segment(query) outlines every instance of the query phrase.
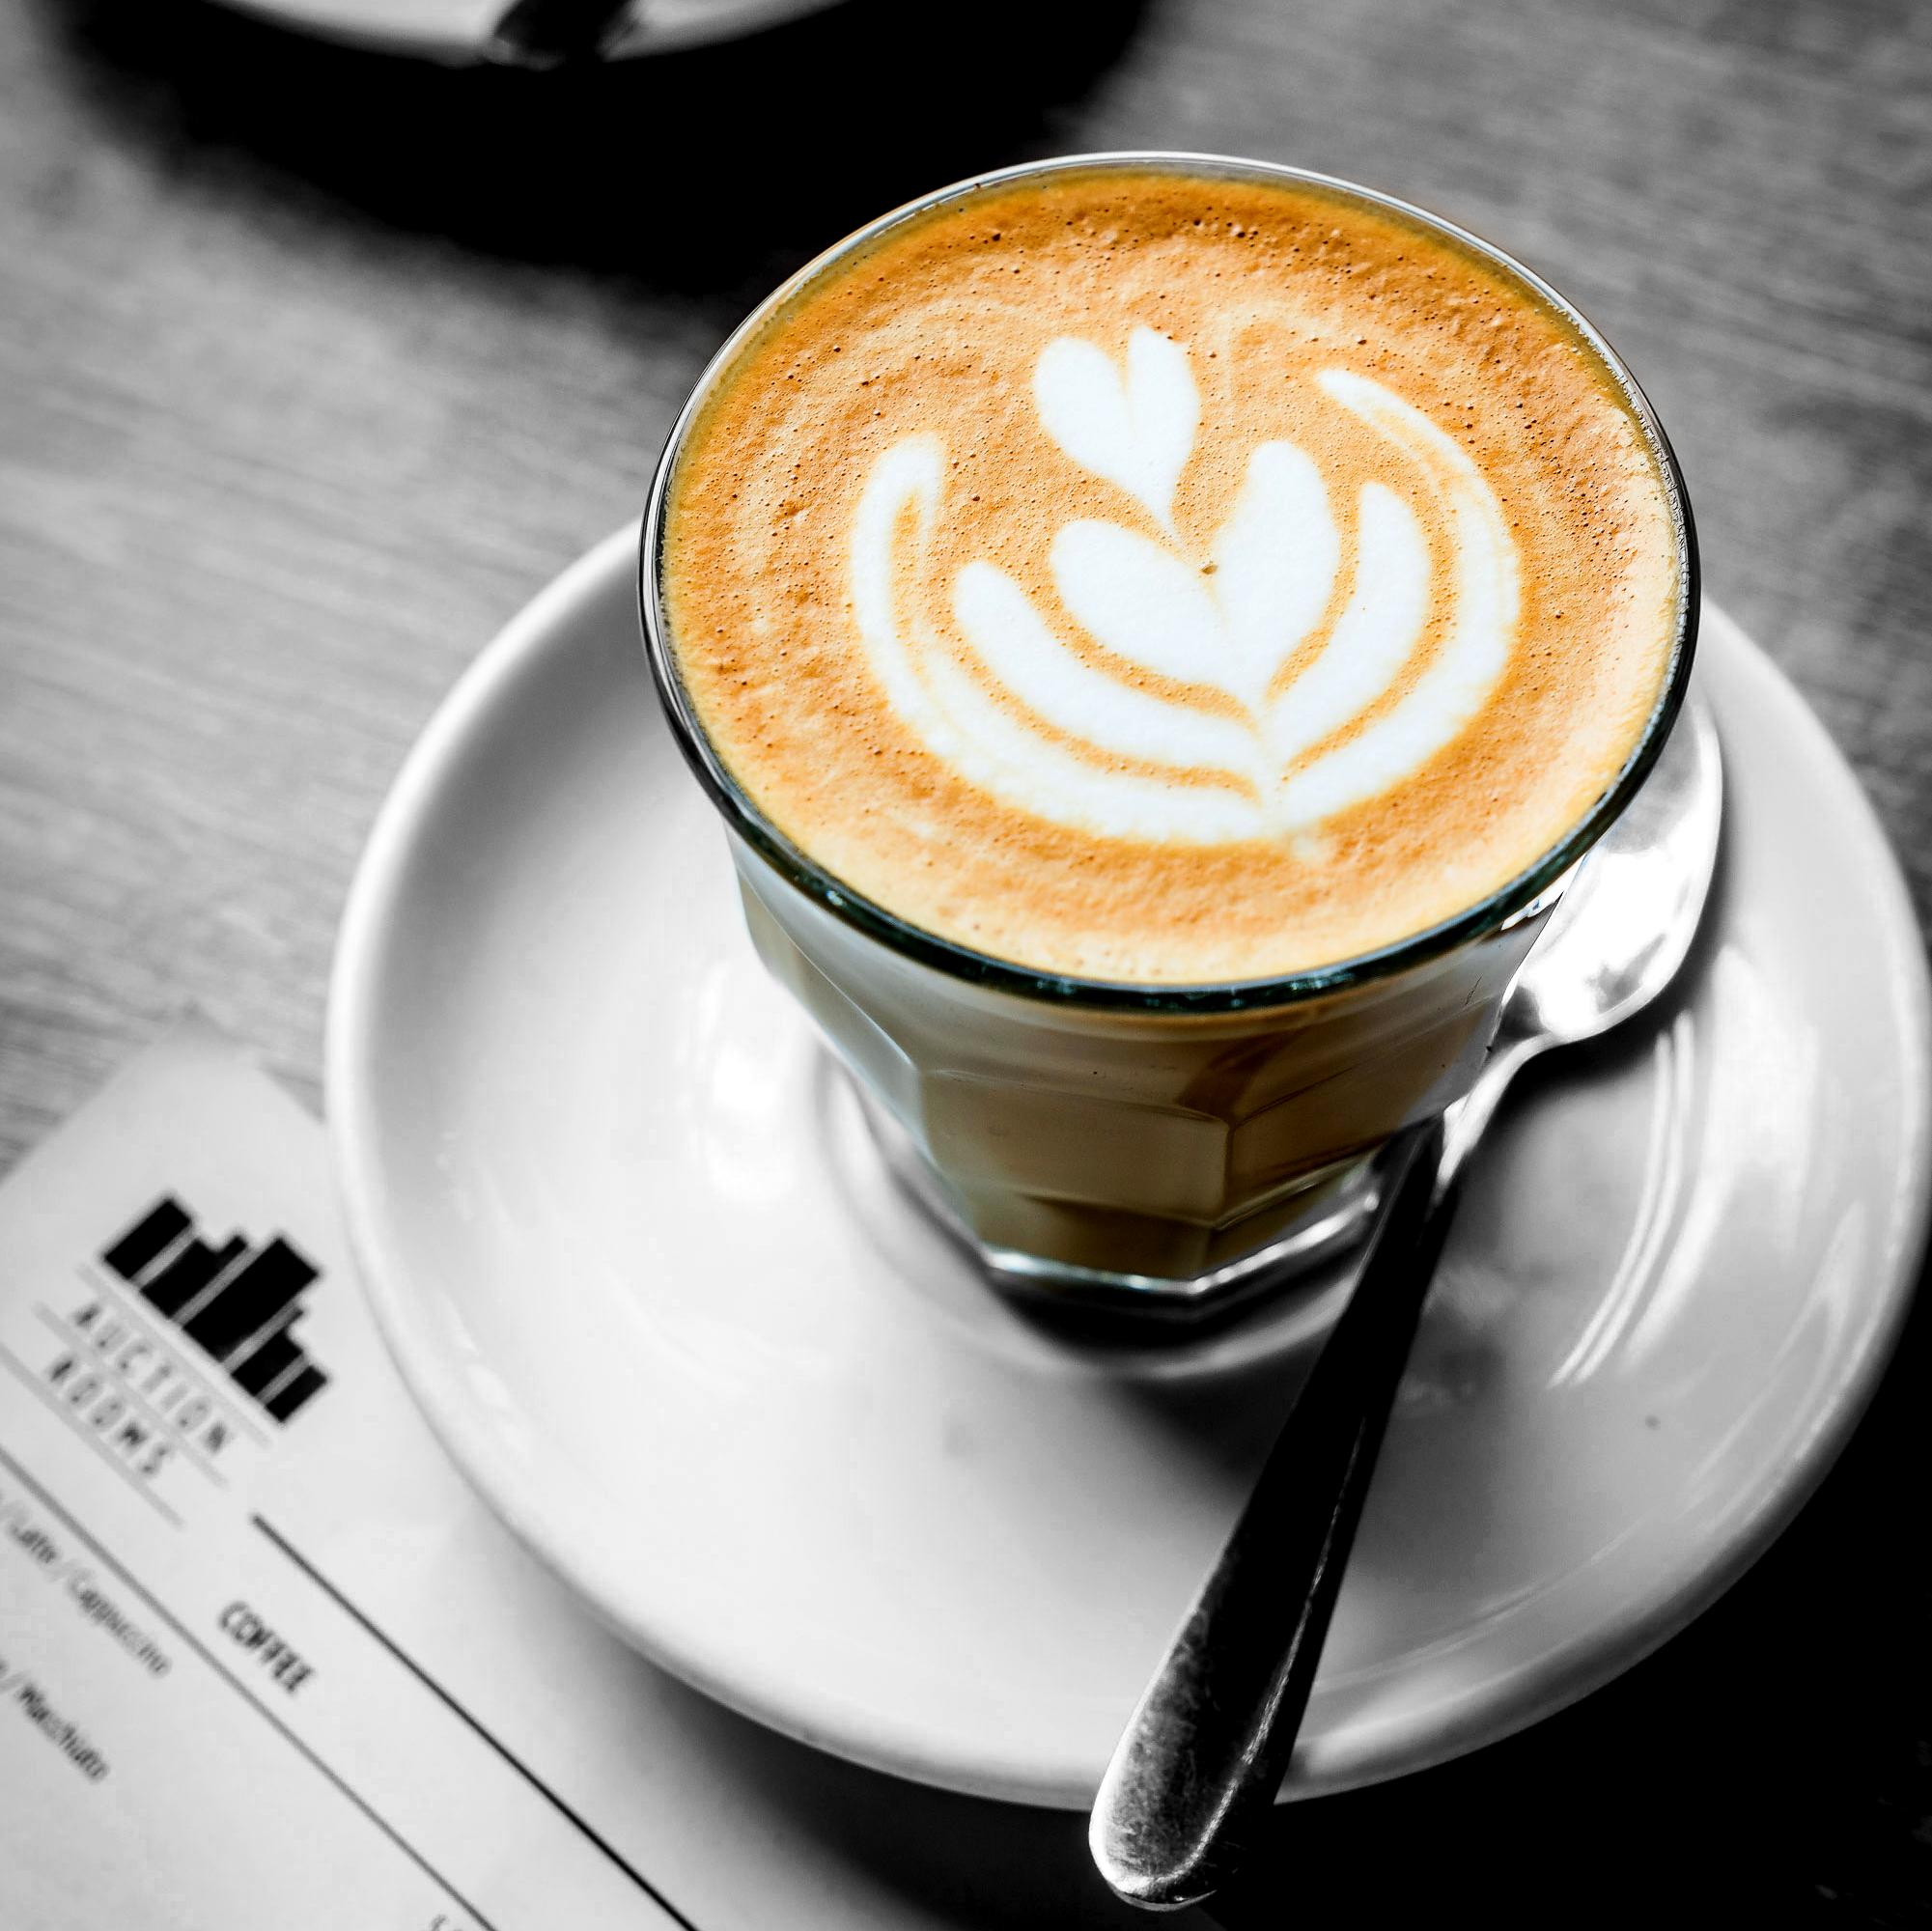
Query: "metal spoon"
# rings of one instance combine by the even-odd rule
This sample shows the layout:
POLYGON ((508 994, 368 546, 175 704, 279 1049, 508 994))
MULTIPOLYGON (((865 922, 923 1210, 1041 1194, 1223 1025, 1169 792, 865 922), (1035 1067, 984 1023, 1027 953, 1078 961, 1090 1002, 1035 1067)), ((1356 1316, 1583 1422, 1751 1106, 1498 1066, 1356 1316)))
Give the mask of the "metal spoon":
POLYGON ((1387 1201, 1352 1295, 1269 1457, 1240 1521, 1126 1729, 1095 1800, 1088 1841, 1100 1872, 1122 1899, 1169 1911, 1201 1901, 1227 1880, 1273 1805, 1299 1731, 1386 1423, 1470 1158, 1514 1074, 1541 1051, 1595 1037, 1638 1013, 1667 988, 1688 955, 1707 896, 1719 844, 1722 785, 1717 736, 1701 705, 1688 707, 1645 786, 1579 870, 1511 990, 1492 1051, 1474 1089, 1443 1117, 1412 1130, 1394 1163, 1387 1201))

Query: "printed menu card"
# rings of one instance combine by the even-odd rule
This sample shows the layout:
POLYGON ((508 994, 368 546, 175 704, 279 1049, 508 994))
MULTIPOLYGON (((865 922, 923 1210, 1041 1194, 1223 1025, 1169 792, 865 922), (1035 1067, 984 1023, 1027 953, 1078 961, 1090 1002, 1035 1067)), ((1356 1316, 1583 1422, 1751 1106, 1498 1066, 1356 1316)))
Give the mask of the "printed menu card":
POLYGON ((336 1216, 323 1133, 316 1119, 217 1034, 195 1023, 144 1053, 0 1185, 0 1921, 40 1931, 148 1927, 494 1931, 546 1928, 1127 1924, 1084 1861, 1083 1820, 934 1793, 825 1757, 717 1708, 636 1658, 512 1539, 456 1473, 403 1387, 367 1312, 336 1216))

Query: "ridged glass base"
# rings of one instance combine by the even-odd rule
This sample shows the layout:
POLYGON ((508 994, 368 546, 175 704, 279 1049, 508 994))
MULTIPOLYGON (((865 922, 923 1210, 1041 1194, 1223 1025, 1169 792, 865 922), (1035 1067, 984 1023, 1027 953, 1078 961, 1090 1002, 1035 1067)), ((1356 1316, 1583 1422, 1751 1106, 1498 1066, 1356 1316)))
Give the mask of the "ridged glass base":
POLYGON ((1106 1271, 1067 1264, 990 1243, 977 1236, 904 1128, 863 1084, 840 1066, 837 1075, 849 1083, 884 1166, 896 1183, 940 1228, 968 1251, 994 1287, 1026 1300, 1032 1312, 1195 1324, 1218 1320, 1310 1275, 1362 1241, 1372 1223, 1381 1197, 1382 1155, 1371 1155, 1311 1188, 1285 1221, 1278 1214, 1264 1216, 1269 1229, 1252 1249, 1196 1274, 1181 1277, 1106 1271))

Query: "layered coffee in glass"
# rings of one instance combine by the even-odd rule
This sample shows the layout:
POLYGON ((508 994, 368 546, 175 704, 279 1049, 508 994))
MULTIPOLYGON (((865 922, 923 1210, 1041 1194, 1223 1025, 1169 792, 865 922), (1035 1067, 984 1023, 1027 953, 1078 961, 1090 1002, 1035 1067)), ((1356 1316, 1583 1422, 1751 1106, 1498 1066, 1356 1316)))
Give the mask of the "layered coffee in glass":
POLYGON ((1184 1308, 1283 1273, 1355 1230, 1372 1203, 1377 1152, 1469 1089, 1552 894, 1640 783, 1681 698, 1695 620, 1694 551, 1679 477, 1652 411, 1595 330, 1546 285, 1488 245, 1421 212, 1343 183, 1256 162, 1120 154, 1027 166, 950 188, 883 218, 805 268, 748 319, 710 368, 672 434, 645 519, 642 592, 653 664, 683 748, 724 817, 753 940, 859 1084, 884 1159, 996 1274, 1064 1295, 1184 1308))

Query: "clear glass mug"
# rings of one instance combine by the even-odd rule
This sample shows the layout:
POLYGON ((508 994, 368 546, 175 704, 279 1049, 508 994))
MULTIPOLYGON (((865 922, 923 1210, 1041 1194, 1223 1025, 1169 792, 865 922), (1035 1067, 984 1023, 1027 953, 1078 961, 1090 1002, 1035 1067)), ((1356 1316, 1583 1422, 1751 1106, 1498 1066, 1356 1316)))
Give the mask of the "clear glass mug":
POLYGON ((1131 152, 1022 165, 927 195, 856 232, 793 276, 739 326, 708 367, 666 441, 642 522, 640 598, 650 663, 678 744, 725 823, 750 935, 765 964, 812 1017, 855 1082, 882 1155, 897 1175, 1002 1283, 1025 1282, 1072 1300, 1173 1311, 1218 1305, 1231 1292, 1287 1274, 1358 1232, 1374 1202, 1376 1157, 1398 1133, 1462 1098, 1479 1072, 1510 984, 1570 871, 1625 807, 1656 759, 1681 703, 1694 644, 1698 559, 1677 462, 1646 398, 1591 323, 1549 286, 1501 251, 1423 210, 1327 176, 1229 157, 1131 152), (1617 777, 1562 840, 1503 888, 1453 917, 1373 953, 1276 979, 1179 986, 1120 983, 1044 974, 966 947, 911 925, 842 883, 762 816, 706 738, 679 676, 661 596, 666 492, 688 424, 769 315, 878 235, 939 203, 1061 169, 1109 166, 1309 182, 1415 222, 1496 265, 1555 308, 1626 396, 1670 492, 1678 584, 1677 625, 1658 703, 1617 777))

